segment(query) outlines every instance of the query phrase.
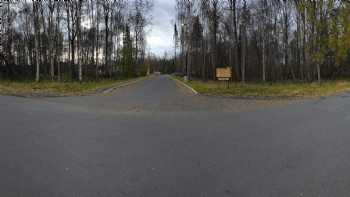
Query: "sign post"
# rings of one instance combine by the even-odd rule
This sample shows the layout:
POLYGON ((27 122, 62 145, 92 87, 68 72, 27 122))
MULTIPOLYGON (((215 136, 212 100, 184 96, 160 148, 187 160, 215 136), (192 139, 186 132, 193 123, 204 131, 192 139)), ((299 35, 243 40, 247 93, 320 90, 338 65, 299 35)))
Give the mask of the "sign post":
POLYGON ((232 78, 232 68, 228 67, 224 68, 217 68, 216 71, 216 78, 220 81, 227 81, 227 88, 229 88, 230 79, 232 78))

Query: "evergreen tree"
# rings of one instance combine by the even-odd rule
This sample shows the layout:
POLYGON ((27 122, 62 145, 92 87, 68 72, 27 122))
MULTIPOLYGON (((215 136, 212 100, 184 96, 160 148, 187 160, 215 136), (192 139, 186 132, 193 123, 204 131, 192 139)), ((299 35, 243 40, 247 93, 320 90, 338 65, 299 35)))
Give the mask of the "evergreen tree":
POLYGON ((132 51, 133 51, 131 35, 130 34, 130 29, 129 25, 126 24, 125 26, 123 38, 123 43, 122 56, 123 72, 124 76, 129 77, 131 77, 135 75, 135 74, 133 66, 133 55, 132 51))

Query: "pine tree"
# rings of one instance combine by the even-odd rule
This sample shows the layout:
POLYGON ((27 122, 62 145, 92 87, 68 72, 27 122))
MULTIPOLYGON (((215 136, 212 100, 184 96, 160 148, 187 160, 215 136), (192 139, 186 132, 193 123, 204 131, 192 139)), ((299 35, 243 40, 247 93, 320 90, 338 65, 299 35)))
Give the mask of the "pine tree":
POLYGON ((125 26, 123 40, 122 59, 123 66, 123 70, 124 76, 129 77, 131 77, 135 75, 133 65, 133 55, 132 51, 133 51, 131 35, 130 34, 130 27, 126 24, 125 26))

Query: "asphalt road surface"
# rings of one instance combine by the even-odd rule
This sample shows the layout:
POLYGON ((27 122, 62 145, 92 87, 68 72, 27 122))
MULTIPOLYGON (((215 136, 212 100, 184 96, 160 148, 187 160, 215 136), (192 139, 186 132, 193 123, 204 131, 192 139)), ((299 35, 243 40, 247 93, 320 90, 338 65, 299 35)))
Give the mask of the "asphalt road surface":
POLYGON ((50 98, 23 98, 0 96, 0 197, 7 197, 227 197, 350 197, 350 98, 347 94, 331 98, 292 102, 280 101, 260 101, 196 96, 183 87, 178 85, 167 76, 158 76, 117 90, 111 93, 84 97, 50 98))

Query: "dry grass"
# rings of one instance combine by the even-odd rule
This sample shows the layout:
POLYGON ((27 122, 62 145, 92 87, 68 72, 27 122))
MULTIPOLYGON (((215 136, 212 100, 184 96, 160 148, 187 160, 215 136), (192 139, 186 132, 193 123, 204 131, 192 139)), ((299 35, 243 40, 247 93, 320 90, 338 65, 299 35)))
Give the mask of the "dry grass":
POLYGON ((340 80, 326 81, 321 84, 315 83, 309 83, 293 82, 265 84, 253 83, 242 84, 240 83, 231 83, 229 89, 224 82, 208 81, 210 82, 196 81, 191 81, 186 83, 202 94, 211 95, 222 95, 242 97, 292 97, 299 98, 312 97, 329 96, 335 95, 343 92, 350 91, 350 80, 342 79, 344 80, 340 80))
POLYGON ((129 81, 126 79, 121 80, 107 80, 96 82, 92 81, 88 82, 63 82, 61 83, 57 82, 45 81, 37 83, 35 82, 20 82, 4 81, 0 81, 0 93, 3 94, 19 95, 46 94, 51 94, 63 96, 66 95, 83 95, 88 93, 97 91, 97 90, 110 87, 115 86, 124 82, 129 81))

